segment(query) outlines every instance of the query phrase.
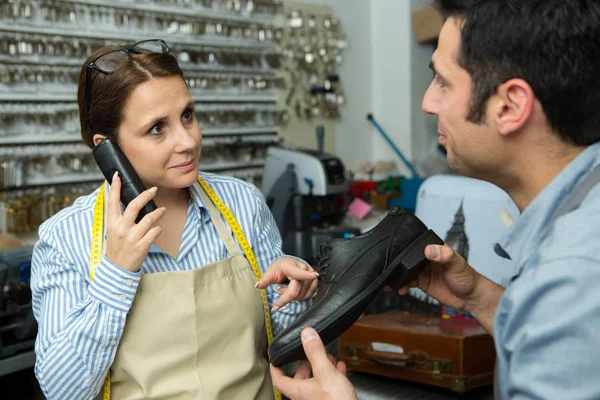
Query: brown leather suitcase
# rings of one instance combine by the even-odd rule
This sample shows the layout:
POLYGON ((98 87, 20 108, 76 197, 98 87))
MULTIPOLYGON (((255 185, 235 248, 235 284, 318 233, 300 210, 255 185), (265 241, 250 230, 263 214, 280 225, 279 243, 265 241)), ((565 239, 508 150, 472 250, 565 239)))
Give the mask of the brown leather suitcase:
POLYGON ((493 374, 496 354, 493 339, 476 321, 445 319, 402 312, 392 312, 386 314, 363 316, 348 330, 340 336, 338 343, 338 358, 346 363, 349 370, 444 387, 460 393, 484 386, 493 384, 493 374))

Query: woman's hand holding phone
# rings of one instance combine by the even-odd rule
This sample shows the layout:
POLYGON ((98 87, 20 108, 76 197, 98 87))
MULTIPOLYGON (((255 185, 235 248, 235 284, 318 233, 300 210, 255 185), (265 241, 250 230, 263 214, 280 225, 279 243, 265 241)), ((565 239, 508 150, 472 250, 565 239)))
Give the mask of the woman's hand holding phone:
POLYGON ((141 209, 156 195, 157 187, 146 190, 129 203, 122 216, 120 199, 121 181, 119 174, 115 173, 112 180, 110 193, 108 198, 106 255, 109 260, 123 269, 133 272, 139 271, 148 253, 150 247, 161 232, 161 227, 155 225, 165 212, 165 207, 159 208, 144 216, 142 220, 136 225, 135 221, 141 209))

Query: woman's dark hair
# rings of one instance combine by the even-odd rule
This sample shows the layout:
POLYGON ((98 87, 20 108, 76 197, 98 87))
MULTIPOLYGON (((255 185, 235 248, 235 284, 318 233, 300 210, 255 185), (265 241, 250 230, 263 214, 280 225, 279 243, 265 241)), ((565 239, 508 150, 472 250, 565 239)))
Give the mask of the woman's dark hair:
POLYGON ((473 83, 472 103, 466 118, 475 123, 483 122, 486 103, 501 84, 513 78, 519 78, 528 82, 542 106, 551 127, 562 139, 576 145, 587 146, 600 140, 600 82, 597 71, 600 60, 600 0, 438 0, 438 4, 445 16, 457 18, 462 25, 461 45, 457 63, 470 74, 473 83))
POLYGON ((130 51, 131 60, 118 67, 112 74, 105 74, 95 70, 91 70, 91 104, 88 117, 86 110, 86 102, 85 93, 87 65, 99 56, 113 50, 122 49, 121 46, 112 45, 102 47, 87 58, 80 71, 78 83, 78 92, 77 96, 78 102, 82 140, 89 148, 94 148, 93 135, 97 133, 117 141, 118 129, 123 119, 123 112, 127 101, 134 90, 141 84, 151 79, 176 76, 184 77, 175 57, 167 53, 152 53, 138 54, 130 51))

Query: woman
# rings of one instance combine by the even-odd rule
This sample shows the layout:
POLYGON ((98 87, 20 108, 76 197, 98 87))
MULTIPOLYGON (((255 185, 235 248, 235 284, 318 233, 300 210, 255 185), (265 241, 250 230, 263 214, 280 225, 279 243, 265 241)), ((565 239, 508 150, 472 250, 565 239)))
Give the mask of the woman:
POLYGON ((148 189, 123 209, 119 202, 121 183, 118 174, 107 184, 46 221, 40 228, 32 260, 32 281, 33 306, 39 329, 36 345, 36 375, 46 396, 51 399, 87 399, 108 393, 112 399, 221 399, 247 398, 272 399, 274 395, 266 358, 268 328, 272 325, 275 334, 307 308, 317 285, 316 274, 305 262, 282 255, 280 235, 263 197, 255 187, 239 180, 198 171, 202 137, 194 112, 194 104, 177 63, 162 40, 148 40, 129 47, 107 46, 88 57, 80 72, 78 94, 82 139, 91 148, 107 138, 118 143, 148 189), (134 223, 141 208, 152 199, 159 208, 134 223), (271 284, 290 279, 289 287, 276 291, 271 284), (104 382, 110 368, 110 382, 104 382), (285 304, 294 299, 305 302, 285 304), (233 229, 237 221, 242 231, 233 229))

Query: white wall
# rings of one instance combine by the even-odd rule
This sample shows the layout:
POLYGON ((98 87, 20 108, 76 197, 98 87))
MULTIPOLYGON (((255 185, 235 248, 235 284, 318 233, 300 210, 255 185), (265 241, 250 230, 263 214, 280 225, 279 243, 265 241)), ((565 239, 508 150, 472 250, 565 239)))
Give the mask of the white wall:
POLYGON ((329 6, 340 20, 348 38, 349 47, 345 50, 345 58, 339 70, 345 92, 346 102, 342 109, 342 119, 335 125, 335 152, 349 169, 356 171, 361 164, 368 161, 372 162, 390 160, 395 161, 403 174, 411 175, 395 153, 376 130, 366 119, 367 113, 372 113, 381 126, 409 160, 423 153, 435 136, 435 122, 424 116, 421 110, 421 99, 432 75, 427 67, 434 46, 416 44, 410 17, 411 11, 431 4, 434 0, 300 0, 304 2, 329 6))
MULTIPOLYGON (((426 155, 430 148, 437 143, 437 118, 426 114, 422 111, 421 106, 422 98, 430 83, 433 75, 428 66, 432 54, 435 49, 435 44, 431 43, 427 44, 418 44, 414 36, 414 31, 411 30, 410 48, 411 62, 411 105, 412 115, 411 119, 412 137, 412 155, 414 159, 419 159, 426 155)), ((410 0, 411 12, 434 4, 434 0, 410 0)))
POLYGON ((373 102, 372 83, 373 75, 371 17, 371 0, 296 0, 301 2, 323 5, 331 7, 334 15, 340 19, 342 28, 348 39, 348 47, 344 52, 344 59, 338 71, 340 75, 345 95, 346 104, 341 108, 341 119, 336 123, 335 134, 334 153, 340 157, 346 168, 356 171, 363 162, 372 160, 373 148, 369 123, 366 119, 366 115, 371 111, 373 102))
MULTIPOLYGON (((411 82, 410 66, 411 62, 410 51, 411 28, 410 19, 410 5, 408 1, 388 0, 373 0, 371 4, 372 14, 371 13, 373 55, 372 59, 373 77, 373 115, 391 139, 405 156, 410 159, 412 154, 411 119, 411 106, 410 102, 411 82)), ((374 128, 369 131, 373 145, 372 160, 394 160, 401 169, 399 170, 410 175, 396 154, 378 132, 374 128)))

